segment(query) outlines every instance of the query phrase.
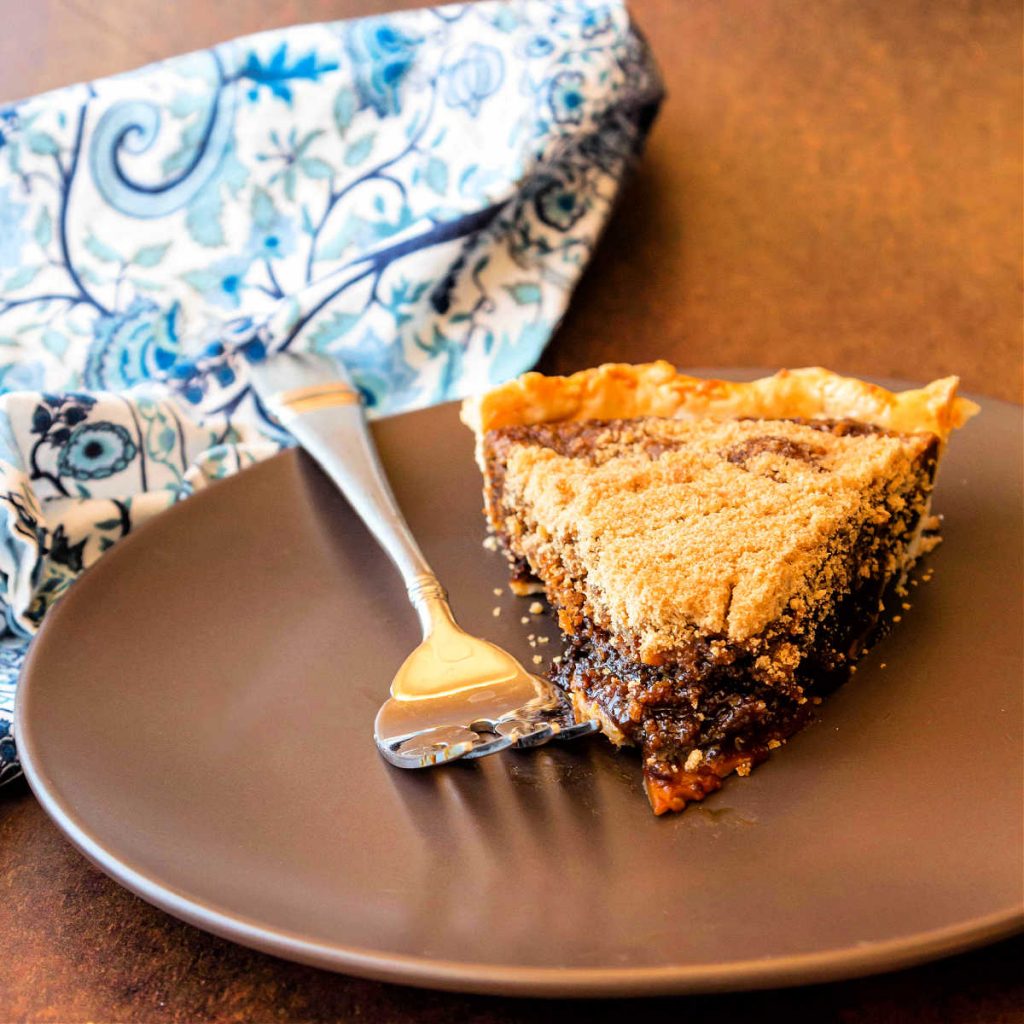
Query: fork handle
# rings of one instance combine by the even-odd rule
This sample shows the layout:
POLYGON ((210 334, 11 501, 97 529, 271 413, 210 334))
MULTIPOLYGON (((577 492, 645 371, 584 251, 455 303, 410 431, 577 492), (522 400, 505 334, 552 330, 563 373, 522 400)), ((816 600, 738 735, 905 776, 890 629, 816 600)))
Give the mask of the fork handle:
MULTIPOLYGON (((427 562, 397 504, 381 463, 364 414, 362 396, 340 364, 332 380, 264 396, 266 406, 322 468, 350 503, 401 573, 411 601, 419 614, 425 635, 442 620, 452 621, 444 590, 427 562)), ((303 359, 301 352, 275 356, 299 362, 303 359)))

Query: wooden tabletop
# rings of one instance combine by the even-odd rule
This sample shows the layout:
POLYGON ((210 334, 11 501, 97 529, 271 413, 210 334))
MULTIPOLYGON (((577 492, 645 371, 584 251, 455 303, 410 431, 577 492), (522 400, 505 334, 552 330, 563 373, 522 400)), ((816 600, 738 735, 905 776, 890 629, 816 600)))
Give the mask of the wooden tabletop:
MULTIPOLYGON (((969 390, 1019 402, 1022 384, 1021 5, 1015 0, 814 0, 633 0, 636 19, 651 40, 669 92, 645 154, 542 366, 563 372, 603 360, 665 357, 682 366, 822 364, 841 371, 919 379, 957 372, 969 390)), ((431 993, 348 978, 276 960, 204 934, 140 902, 90 866, 61 838, 22 783, 0 794, 0 1019, 43 1021, 440 1021, 595 1020, 639 1013, 718 1024, 779 1016, 798 1021, 1016 1023, 1024 1017, 1024 940, 1018 939, 931 965, 877 978, 773 993, 663 1000, 637 1005, 498 1000, 431 993)), ((334 19, 403 5, 393 0, 181 0, 173 5, 151 0, 9 0, 0 37, 0 101, 121 70, 253 31, 304 21, 334 19)))

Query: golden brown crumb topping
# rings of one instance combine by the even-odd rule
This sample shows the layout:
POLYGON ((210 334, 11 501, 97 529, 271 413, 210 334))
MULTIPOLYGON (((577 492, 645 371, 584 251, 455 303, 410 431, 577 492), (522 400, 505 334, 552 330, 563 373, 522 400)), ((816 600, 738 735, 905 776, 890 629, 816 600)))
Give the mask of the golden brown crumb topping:
POLYGON ((737 642, 757 635, 809 586, 828 585, 821 572, 836 539, 862 524, 887 519, 900 509, 898 494, 933 437, 872 432, 835 433, 796 422, 769 420, 674 420, 650 418, 588 426, 584 452, 567 454, 533 443, 514 443, 504 452, 503 506, 515 509, 521 523, 507 523, 525 548, 550 544, 572 553, 584 576, 581 584, 597 619, 615 633, 635 636, 642 655, 674 647, 693 627, 737 642), (524 532, 522 522, 537 524, 524 532))

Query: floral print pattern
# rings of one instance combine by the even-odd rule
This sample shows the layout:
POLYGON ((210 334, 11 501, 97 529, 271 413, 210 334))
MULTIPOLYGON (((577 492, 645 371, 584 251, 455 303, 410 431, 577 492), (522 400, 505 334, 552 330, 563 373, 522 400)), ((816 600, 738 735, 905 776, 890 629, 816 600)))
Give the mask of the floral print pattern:
POLYGON ((555 121, 562 124, 579 124, 583 120, 585 103, 584 88, 584 76, 579 72, 566 71, 555 76, 549 87, 549 100, 552 116, 555 121))
POLYGON ((27 211, 25 206, 12 201, 10 197, 11 187, 0 188, 0 269, 18 267, 20 264, 22 248, 27 240, 21 224, 27 211))
POLYGON ((483 103, 500 88, 504 73, 504 62, 500 50, 473 42, 457 61, 446 70, 445 101, 451 108, 464 107, 471 117, 478 117, 483 103))
POLYGON ((163 374, 175 364, 179 356, 178 317, 180 306, 176 303, 163 310, 149 298, 136 296, 123 312, 99 316, 93 326, 94 341, 89 348, 83 372, 84 383, 88 387, 102 389, 108 381, 116 381, 120 387, 130 387, 163 374))
POLYGON ((245 38, 120 76, 68 88, 0 110, 0 782, 18 773, 11 722, 16 680, 27 644, 45 615, 85 567, 149 518, 214 480, 274 453, 288 438, 253 399, 247 382, 249 365, 286 348, 327 352, 346 363, 376 416, 455 398, 521 372, 533 364, 559 320, 660 101, 660 85, 648 51, 619 0, 489 0, 332 24, 301 26, 245 38))
POLYGON ((118 424, 105 422, 83 424, 72 431, 66 438, 56 442, 61 445, 58 467, 59 474, 79 481, 103 479, 125 469, 135 457, 138 450, 127 430, 118 424))

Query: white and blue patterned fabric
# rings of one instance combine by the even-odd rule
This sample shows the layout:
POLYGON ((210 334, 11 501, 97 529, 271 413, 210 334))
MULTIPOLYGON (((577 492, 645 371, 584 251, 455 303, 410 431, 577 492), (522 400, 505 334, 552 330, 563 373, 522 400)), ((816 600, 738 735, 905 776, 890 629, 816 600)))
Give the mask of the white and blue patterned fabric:
POLYGON ((286 347, 333 353, 349 366, 374 416, 459 397, 531 367, 556 326, 607 217, 623 174, 656 112, 661 90, 648 50, 616 0, 526 0, 426 9, 376 18, 271 31, 101 81, 68 88, 0 109, 0 736, 0 781, 18 774, 11 720, 18 674, 27 645, 46 612, 81 571, 131 530, 202 485, 275 452, 287 440, 263 415, 247 385, 247 365, 286 347))

